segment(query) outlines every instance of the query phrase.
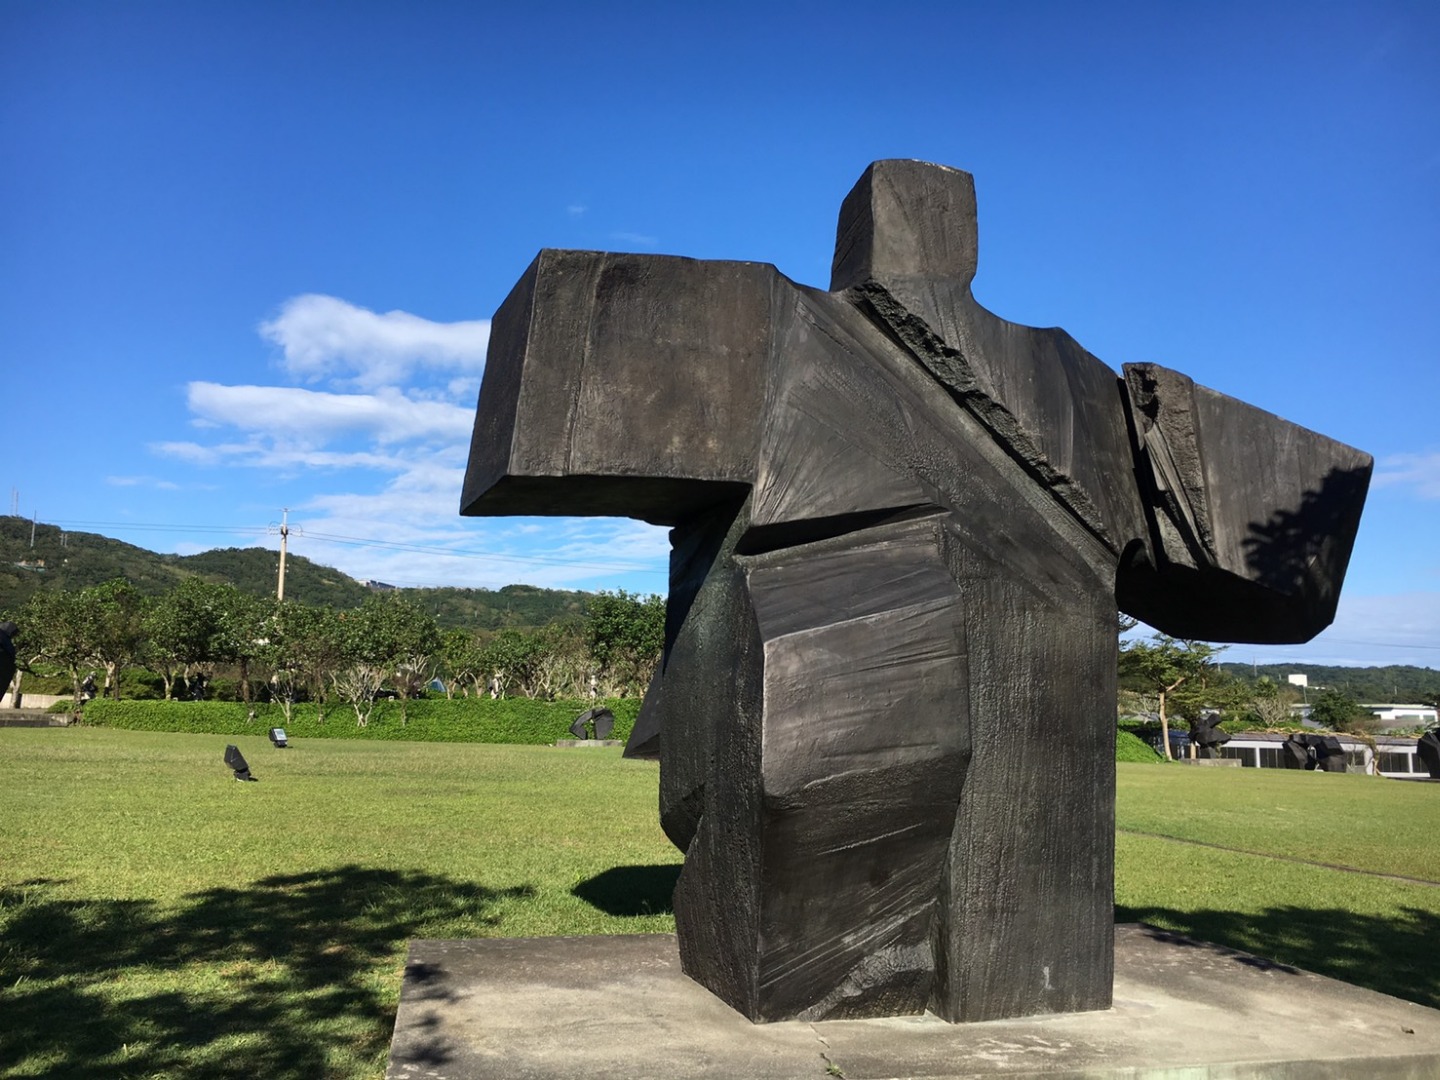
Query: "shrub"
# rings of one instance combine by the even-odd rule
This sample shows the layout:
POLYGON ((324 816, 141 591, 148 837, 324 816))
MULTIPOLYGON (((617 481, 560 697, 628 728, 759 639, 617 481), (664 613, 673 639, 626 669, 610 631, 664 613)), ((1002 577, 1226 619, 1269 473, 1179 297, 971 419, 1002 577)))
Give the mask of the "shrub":
POLYGON ((1154 763, 1163 760, 1162 756, 1133 732, 1117 728, 1116 741, 1116 760, 1126 762, 1154 763))
POLYGON ((21 689, 22 694, 48 695, 69 694, 73 693, 74 687, 67 674, 41 674, 28 671, 23 674, 21 689))
POLYGON ((122 668, 118 677, 120 696, 126 699, 163 699, 163 679, 144 668, 122 668))
MULTIPOLYGON (((323 723, 317 721, 314 703, 297 703, 288 722, 278 705, 261 703, 249 708, 242 703, 219 701, 92 701, 85 709, 86 724, 134 730, 236 735, 262 734, 271 726, 283 726, 292 739, 337 738, 545 745, 570 737, 569 724, 591 703, 575 701, 546 702, 527 698, 412 700, 408 706, 409 723, 401 724, 399 703, 379 701, 367 727, 357 727, 352 711, 331 705, 323 723), (252 707, 256 718, 248 719, 252 707)), ((629 698, 604 702, 616 715, 614 739, 627 739, 639 709, 639 699, 629 698)))

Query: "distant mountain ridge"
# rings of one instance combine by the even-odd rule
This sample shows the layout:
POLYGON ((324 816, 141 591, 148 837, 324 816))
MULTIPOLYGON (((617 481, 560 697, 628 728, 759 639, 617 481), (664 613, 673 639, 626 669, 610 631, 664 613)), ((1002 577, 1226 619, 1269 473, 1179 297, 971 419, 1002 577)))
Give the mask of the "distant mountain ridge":
POLYGON ((1432 703, 1440 693, 1440 669, 1403 665, 1368 667, 1351 667, 1298 663, 1278 665, 1259 665, 1226 662, 1217 665, 1230 675, 1249 681, 1264 677, 1281 686, 1286 685, 1289 674, 1298 674, 1307 676, 1309 693, 1325 687, 1342 691, 1358 702, 1369 703, 1402 703, 1417 704, 1432 703))
MULTIPOLYGON (((33 523, 28 519, 3 514, 0 518, 0 612, 12 617, 39 588, 78 589, 122 577, 146 595, 159 595, 188 577, 233 584, 243 592, 263 597, 275 594, 279 553, 260 547, 215 549, 190 556, 163 554, 94 533, 71 531, 43 523, 33 523)), ((478 629, 538 626, 582 611, 591 593, 512 585, 496 590, 455 588, 399 589, 433 615, 441 627, 461 626, 478 629)), ((333 568, 290 553, 286 562, 286 600, 345 609, 358 606, 370 592, 366 585, 333 568)))

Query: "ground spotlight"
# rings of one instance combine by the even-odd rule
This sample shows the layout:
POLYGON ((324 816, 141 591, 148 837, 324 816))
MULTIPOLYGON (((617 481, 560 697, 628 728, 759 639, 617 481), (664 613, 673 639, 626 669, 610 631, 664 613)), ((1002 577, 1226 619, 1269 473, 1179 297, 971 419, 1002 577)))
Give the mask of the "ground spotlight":
POLYGON ((224 755, 224 761, 227 767, 231 768, 234 773, 234 779, 238 781, 254 781, 258 780, 251 775, 246 760, 235 745, 231 744, 226 747, 224 755))
POLYGON ((269 738, 273 745, 277 748, 286 748, 288 745, 287 735, 284 729, 279 727, 271 727, 268 732, 269 738))

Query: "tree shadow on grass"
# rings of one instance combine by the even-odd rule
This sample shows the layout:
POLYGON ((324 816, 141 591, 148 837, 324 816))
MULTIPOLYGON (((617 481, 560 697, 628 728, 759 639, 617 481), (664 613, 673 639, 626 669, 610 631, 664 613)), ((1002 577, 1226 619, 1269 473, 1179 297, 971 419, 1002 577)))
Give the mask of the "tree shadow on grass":
POLYGON ((47 882, 0 888, 0 1074, 11 1077, 205 1076, 218 1078, 347 1076, 374 1069, 389 1042, 400 980, 400 948, 413 936, 471 936, 500 922, 499 904, 534 894, 529 887, 493 890, 421 872, 348 866, 319 872, 271 877, 239 888, 207 890, 164 908, 150 901, 56 899, 47 882))
POLYGON ((1116 922, 1141 922, 1209 943, 1222 945, 1431 1007, 1440 1009, 1440 915, 1428 910, 1406 907, 1394 918, 1336 910, 1284 906, 1269 908, 1259 914, 1214 910, 1182 911, 1158 907, 1116 907, 1116 922))
POLYGON ((609 915, 622 917, 673 914, 673 894, 681 868, 680 864, 622 866, 609 869, 576 885, 572 890, 572 894, 609 915))

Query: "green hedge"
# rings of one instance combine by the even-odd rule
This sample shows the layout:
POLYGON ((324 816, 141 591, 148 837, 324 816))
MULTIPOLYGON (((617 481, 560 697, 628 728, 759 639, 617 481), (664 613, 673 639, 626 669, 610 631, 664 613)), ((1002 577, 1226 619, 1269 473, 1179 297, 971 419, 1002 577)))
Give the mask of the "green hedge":
MULTIPOLYGON (((150 731, 236 735, 262 735, 272 726, 284 726, 291 739, 335 738, 546 745, 571 737, 568 726, 590 703, 575 701, 547 702, 524 698, 489 699, 417 700, 407 703, 408 723, 402 726, 398 701, 378 701, 367 728, 357 727, 352 709, 330 705, 323 723, 317 722, 314 703, 297 703, 288 722, 277 704, 255 705, 256 720, 247 720, 249 707, 241 703, 208 701, 197 702, 96 699, 85 706, 83 718, 86 725, 150 731)), ((1157 762, 1163 758, 1132 732, 1119 729, 1116 738, 1116 760, 1130 762, 1157 762)), ((641 703, 636 697, 603 702, 617 716, 612 738, 623 740, 629 736, 641 703)))
POLYGON ((1131 731, 1119 728, 1116 735, 1116 761, 1150 763, 1162 761, 1163 757, 1150 745, 1131 731))
MULTIPOLYGON (((256 719, 248 720, 249 706, 232 702, 130 701, 96 700, 85 705, 84 724, 133 730, 234 735, 262 735, 272 726, 284 727, 290 739, 335 738, 546 745, 573 737, 568 729, 578 714, 591 706, 588 702, 566 701, 547 702, 524 698, 413 700, 407 704, 408 722, 402 726, 399 702, 378 701, 367 727, 357 727, 353 710, 345 706, 328 705, 323 723, 317 721, 314 703, 297 703, 288 722, 278 704, 255 705, 256 719)), ((602 702, 616 714, 613 739, 627 739, 641 704, 636 697, 602 702)))

